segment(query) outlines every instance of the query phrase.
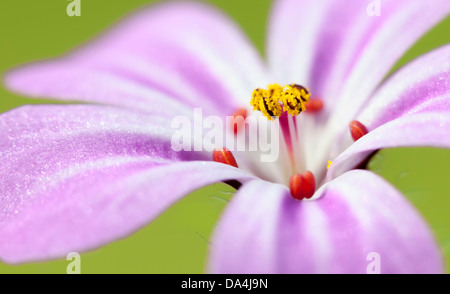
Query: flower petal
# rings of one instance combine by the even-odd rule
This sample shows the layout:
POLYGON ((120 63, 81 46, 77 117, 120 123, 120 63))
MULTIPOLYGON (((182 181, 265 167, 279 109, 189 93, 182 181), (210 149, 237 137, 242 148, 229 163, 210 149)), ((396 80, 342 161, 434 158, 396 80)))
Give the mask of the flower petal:
POLYGON ((16 168, 30 173, 30 169, 38 168, 42 166, 61 168, 63 163, 79 163, 104 157, 110 157, 127 156, 131 157, 148 156, 155 160, 187 160, 204 159, 210 156, 205 152, 175 152, 171 146, 171 139, 175 132, 171 127, 171 119, 156 115, 150 116, 107 106, 83 105, 37 105, 33 106, 24 106, 0 115, 0 154, 2 161, 2 169, 9 170, 9 174, 16 168))
POLYGON ((198 3, 177 2, 154 5, 137 13, 90 44, 59 60, 47 61, 19 68, 9 73, 6 78, 6 83, 9 88, 20 93, 37 97, 47 97, 65 100, 80 100, 142 108, 145 103, 148 109, 155 109, 155 99, 146 98, 157 96, 157 101, 173 97, 191 106, 202 106, 206 112, 232 114, 242 101, 247 105, 250 93, 254 88, 266 84, 265 70, 258 54, 236 25, 228 18, 211 7, 198 3))
POLYGON ((138 163, 126 163, 112 159, 106 167, 97 162, 92 162, 93 167, 67 172, 63 171, 63 176, 51 178, 57 183, 30 194, 7 194, 1 206, 2 210, 16 204, 15 210, 2 217, 0 232, 0 259, 9 263, 18 263, 43 260, 62 257, 73 251, 80 252, 91 250, 115 240, 125 237, 147 224, 167 209, 172 204, 191 192, 203 186, 229 179, 246 179, 252 177, 239 169, 213 162, 182 162, 156 166, 151 160, 143 159, 138 163))
POLYGON ((269 28, 268 53, 270 64, 283 81, 303 83, 308 86, 313 94, 325 100, 326 110, 340 113, 339 108, 351 105, 351 108, 357 110, 365 101, 398 59, 416 40, 450 12, 450 2, 445 0, 437 0, 432 3, 420 0, 374 1, 346 0, 344 5, 341 1, 279 0, 274 7, 269 28), (380 5, 380 16, 370 16, 371 5, 380 5))
POLYGON ((120 76, 115 73, 93 68, 87 68, 76 62, 71 62, 65 58, 58 60, 41 62, 16 69, 8 73, 5 78, 5 82, 7 87, 16 92, 34 97, 47 98, 70 101, 84 101, 117 106, 125 107, 142 112, 154 114, 179 115, 185 114, 193 111, 186 104, 176 100, 171 96, 158 90, 142 84, 135 80, 120 76))
POLYGON ((385 82, 370 99, 369 104, 366 105, 357 119, 362 122, 371 129, 373 129, 389 121, 405 115, 433 111, 443 111, 450 112, 450 45, 447 45, 430 52, 418 58, 401 69, 385 82))
POLYGON ((406 147, 427 147, 450 148, 450 111, 442 112, 427 112, 408 115, 403 116, 382 125, 368 133, 353 144, 335 159, 328 170, 327 175, 328 180, 335 178, 349 170, 354 168, 367 158, 372 152, 383 148, 406 147))
MULTIPOLYGON (((428 53, 411 62, 395 73, 379 88, 364 107, 360 109, 360 113, 352 118, 362 122, 370 132, 385 123, 403 116, 409 116, 426 112, 439 112, 450 113, 450 45, 446 45, 428 53)), ((334 136, 329 133, 329 143, 334 137, 333 144, 327 143, 333 146, 332 154, 339 154, 354 142, 352 139, 347 128, 342 129, 336 128, 335 131, 338 135, 334 136)), ((412 143, 402 142, 398 138, 385 146, 414 146, 412 143)), ((433 142, 425 141, 423 142, 418 142, 419 146, 429 146, 433 142)), ((340 120, 345 121, 348 113, 342 113, 340 120)), ((358 164, 362 159, 353 162, 354 166, 358 164)), ((441 147, 450 147, 444 144, 437 144, 441 147)))
POLYGON ((311 201, 297 201, 290 196, 286 187, 261 181, 252 181, 244 185, 237 193, 227 208, 216 230, 211 249, 209 269, 215 273, 365 273, 371 269, 371 251, 379 255, 381 273, 438 273, 443 271, 442 256, 430 230, 420 215, 404 198, 400 193, 384 180, 369 171, 350 171, 317 191, 321 198, 311 201))
POLYGON ((26 262, 61 257, 72 251, 86 251, 130 234, 155 218, 170 205, 193 190, 208 184, 229 179, 245 179, 251 177, 241 170, 217 163, 200 161, 186 162, 180 161, 206 158, 205 154, 190 152, 174 152, 170 145, 170 130, 165 129, 158 116, 149 117, 108 107, 77 105, 71 106, 25 106, 0 116, 0 158, 2 162, 0 169, 0 260, 11 263, 26 262))

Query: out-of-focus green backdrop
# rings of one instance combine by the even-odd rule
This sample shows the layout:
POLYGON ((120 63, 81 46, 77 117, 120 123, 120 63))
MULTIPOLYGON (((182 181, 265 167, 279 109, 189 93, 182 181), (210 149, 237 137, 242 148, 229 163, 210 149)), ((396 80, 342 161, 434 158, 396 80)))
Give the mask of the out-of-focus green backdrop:
MULTIPOLYGON (((217 184, 205 188, 190 195, 175 205, 154 222, 127 238, 113 243, 93 252, 82 254, 81 261, 81 273, 203 273, 210 235, 219 216, 233 190, 222 184, 217 184)), ((14 1, 0 1, 0 74, 20 64, 40 59, 58 56, 96 36, 110 25, 139 7, 154 1, 144 0, 81 0, 81 17, 69 17, 66 13, 66 7, 70 2, 64 0, 14 1)), ((450 151, 430 148, 410 148, 383 150, 370 163, 369 167, 392 183, 410 199, 430 223, 448 260, 450 256, 450 214, 447 210, 450 206, 450 151)), ((264 52, 265 29, 271 1, 267 0, 211 0, 211 2, 230 14, 241 26, 260 50, 264 52)), ((416 57, 441 45, 450 43, 450 18, 447 18, 419 41, 398 63, 394 69, 416 57)), ((19 265, 7 265, 0 262, 0 273, 65 273, 69 261, 63 259, 49 262, 19 265)), ((0 113, 23 104, 44 103, 39 100, 31 100, 11 94, 0 86, 0 113)))

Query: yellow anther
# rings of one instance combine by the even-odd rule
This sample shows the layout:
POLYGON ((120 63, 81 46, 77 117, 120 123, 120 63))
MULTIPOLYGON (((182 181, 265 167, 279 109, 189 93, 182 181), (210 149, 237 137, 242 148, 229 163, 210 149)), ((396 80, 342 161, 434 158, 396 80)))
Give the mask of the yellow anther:
POLYGON ((332 164, 332 161, 328 161, 327 170, 329 169, 331 164, 332 164))
POLYGON ((279 117, 282 112, 282 107, 279 101, 282 89, 278 84, 273 84, 269 86, 268 90, 264 89, 255 89, 252 94, 252 98, 250 103, 253 107, 253 110, 258 110, 262 112, 264 116, 270 120, 274 117, 279 117))
POLYGON ((274 97, 278 100, 283 91, 283 87, 282 87, 278 84, 272 84, 268 86, 268 89, 269 95, 274 97))
POLYGON ((295 116, 306 109, 305 104, 310 98, 310 94, 307 88, 296 84, 293 84, 282 87, 277 84, 272 84, 266 89, 255 89, 252 94, 252 98, 250 103, 253 107, 253 110, 259 110, 270 120, 275 117, 279 117, 283 111, 295 116))
POLYGON ((290 85, 287 85, 284 90, 281 98, 283 105, 283 111, 285 111, 293 116, 295 116, 306 109, 305 104, 310 98, 310 94, 308 90, 302 86, 294 84, 290 85))

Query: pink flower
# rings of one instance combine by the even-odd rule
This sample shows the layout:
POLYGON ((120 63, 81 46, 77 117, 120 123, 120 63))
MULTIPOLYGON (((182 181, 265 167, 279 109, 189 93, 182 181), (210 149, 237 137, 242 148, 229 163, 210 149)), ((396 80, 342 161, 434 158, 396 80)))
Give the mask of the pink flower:
POLYGON ((4 262, 17 263, 61 257, 72 251, 87 251, 128 235, 150 222, 172 204, 195 189, 219 181, 238 180, 243 184, 229 203, 215 230, 208 268, 215 273, 365 273, 371 251, 380 255, 382 273, 435 273, 443 271, 443 258, 432 233, 420 215, 396 189, 372 172, 354 169, 373 152, 382 148, 408 146, 450 147, 450 45, 435 50, 407 65, 387 80, 382 80, 394 63, 420 36, 449 13, 450 2, 446 0, 424 1, 399 0, 382 2, 381 16, 369 17, 366 12, 367 1, 356 0, 335 1, 281 0, 273 6, 268 35, 268 68, 236 25, 221 13, 203 4, 182 2, 156 5, 140 12, 117 26, 97 40, 61 58, 25 66, 8 73, 5 82, 11 90, 35 97, 47 97, 69 101, 84 101, 90 104, 25 106, 0 115, 0 191, 0 257, 4 262), (287 182, 292 174, 276 172, 289 170, 281 160, 268 167, 236 153, 239 168, 211 161, 211 152, 175 152, 171 147, 171 119, 177 115, 192 115, 192 108, 201 107, 204 114, 231 115, 241 107, 248 107, 252 90, 275 82, 303 84, 325 104, 322 112, 294 117, 302 138, 296 142, 304 153, 294 152, 300 171, 311 170, 319 186, 312 200, 301 201, 291 198, 287 182), (362 122, 370 132, 354 143, 347 126, 352 119, 362 122), (327 171, 328 159, 333 162, 327 171))

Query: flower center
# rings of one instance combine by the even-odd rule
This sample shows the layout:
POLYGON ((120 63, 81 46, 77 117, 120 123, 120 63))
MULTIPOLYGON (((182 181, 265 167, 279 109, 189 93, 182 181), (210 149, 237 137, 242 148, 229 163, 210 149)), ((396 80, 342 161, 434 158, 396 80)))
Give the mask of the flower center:
POLYGON ((289 186, 292 197, 299 200, 311 198, 315 191, 316 185, 314 176, 309 170, 299 174, 298 170, 296 157, 300 156, 298 140, 297 123, 295 116, 299 115, 302 111, 316 112, 322 109, 323 105, 322 101, 319 99, 310 100, 310 93, 307 88, 297 84, 291 84, 283 87, 277 84, 272 84, 266 89, 255 89, 252 94, 250 105, 253 106, 253 110, 260 111, 269 121, 279 118, 280 126, 284 139, 291 164, 292 174, 289 182, 289 186))
MULTIPOLYGON (((301 112, 316 113, 323 108, 323 102, 319 99, 310 99, 311 95, 309 91, 306 87, 296 84, 290 84, 283 87, 278 84, 270 84, 267 89, 258 88, 253 91, 250 103, 254 111, 260 111, 270 122, 278 119, 283 139, 282 143, 289 158, 290 166, 290 174, 289 187, 292 197, 299 200, 311 198, 315 192, 316 188, 316 181, 313 173, 305 168, 301 157, 303 153, 301 149, 303 144, 299 144, 299 122, 296 118, 301 112)), ((238 167, 235 159, 231 151, 226 148, 216 148, 213 153, 213 160, 222 163, 227 164, 231 166, 238 167)), ((242 118, 239 121, 233 120, 230 128, 236 136, 244 127, 243 119, 247 116, 247 110, 244 108, 237 110, 233 115, 234 118, 242 118)))

